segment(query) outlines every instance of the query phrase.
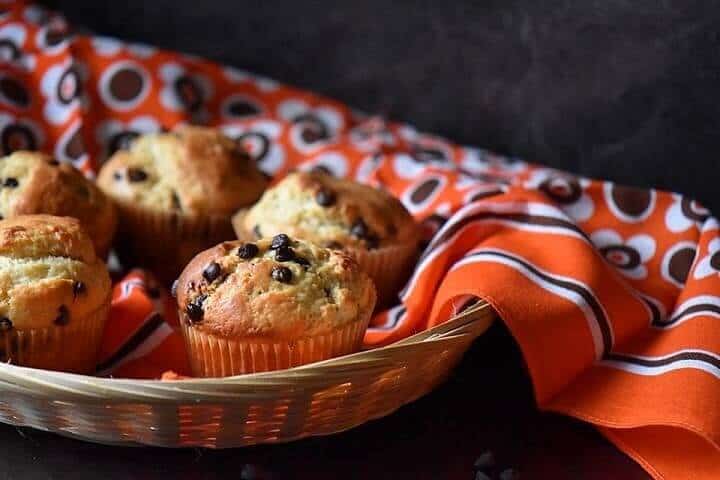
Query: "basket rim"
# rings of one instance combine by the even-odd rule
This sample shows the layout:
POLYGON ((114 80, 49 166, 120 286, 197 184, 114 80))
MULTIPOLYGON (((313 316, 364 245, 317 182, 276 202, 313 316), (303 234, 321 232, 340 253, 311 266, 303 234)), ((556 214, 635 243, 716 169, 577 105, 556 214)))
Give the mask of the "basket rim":
POLYGON ((392 355, 402 352, 406 354, 421 350, 427 353, 428 346, 438 351, 451 344, 468 343, 468 335, 483 333, 495 317, 493 308, 487 302, 480 300, 477 304, 439 325, 388 345, 288 369, 218 378, 197 378, 174 380, 110 378, 38 369, 8 364, 0 364, 0 391, 13 388, 58 402, 80 400, 125 403, 135 402, 166 403, 176 403, 183 401, 198 403, 212 402, 223 403, 231 401, 240 394, 264 396, 271 390, 296 390, 328 383, 348 376, 348 369, 365 369, 369 371, 392 355))

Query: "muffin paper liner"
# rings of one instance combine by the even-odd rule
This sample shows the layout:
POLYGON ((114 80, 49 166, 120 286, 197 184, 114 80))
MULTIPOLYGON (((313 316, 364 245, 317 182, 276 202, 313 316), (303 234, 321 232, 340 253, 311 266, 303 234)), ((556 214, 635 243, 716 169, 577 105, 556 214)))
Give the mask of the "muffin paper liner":
POLYGON ((66 326, 52 326, 44 328, 26 329, 16 328, 0 333, 0 359, 9 363, 28 367, 79 373, 94 373, 96 365, 97 355, 101 343, 104 328, 110 306, 110 297, 97 309, 82 317, 72 317, 66 326))
POLYGON ((166 285, 175 280, 185 266, 196 254, 221 242, 234 238, 229 216, 219 215, 188 216, 173 212, 156 212, 139 206, 118 203, 120 218, 118 237, 115 247, 122 265, 131 266, 140 265, 151 270, 166 285))
MULTIPOLYGON (((343 250, 354 256, 360 266, 371 278, 376 286, 377 296, 376 309, 390 306, 398 301, 397 294, 409 277, 419 253, 417 244, 413 242, 412 244, 387 246, 372 250, 349 248, 343 250)), ((242 209, 232 217, 232 226, 238 238, 247 241, 255 240, 255 235, 244 228, 243 221, 248 209, 242 209)))
POLYGON ((371 312, 363 312, 362 317, 327 334, 312 336, 289 341, 264 340, 256 338, 246 340, 220 337, 204 332, 190 325, 184 313, 179 312, 182 319, 181 328, 184 337, 193 374, 199 377, 220 377, 285 369, 352 353, 360 349, 365 331, 369 322, 371 312))

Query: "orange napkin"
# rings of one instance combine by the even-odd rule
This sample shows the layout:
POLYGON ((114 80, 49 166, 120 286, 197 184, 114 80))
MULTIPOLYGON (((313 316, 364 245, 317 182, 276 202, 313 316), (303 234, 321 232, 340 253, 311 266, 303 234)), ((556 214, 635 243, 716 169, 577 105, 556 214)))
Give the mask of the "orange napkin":
MULTIPOLYGON (((484 298, 496 308, 523 350, 540 408, 561 412, 593 423, 616 445, 639 462, 656 479, 720 479, 720 240, 717 221, 700 205, 679 195, 591 180, 495 155, 482 149, 462 147, 403 125, 365 117, 334 101, 276 83, 271 80, 189 56, 103 37, 72 35, 63 18, 31 4, 15 2, 0 14, 0 145, 3 155, 20 148, 45 150, 92 176, 100 163, 135 136, 187 122, 217 125, 249 150, 263 170, 277 179, 290 169, 319 167, 393 192, 427 229, 428 246, 396 306, 376 316, 366 335, 367 347, 386 344, 447 320, 470 294, 484 298)), ((112 310, 99 369, 106 375, 146 378, 182 378, 188 371, 171 299, 143 271, 135 270, 115 286, 112 310)))

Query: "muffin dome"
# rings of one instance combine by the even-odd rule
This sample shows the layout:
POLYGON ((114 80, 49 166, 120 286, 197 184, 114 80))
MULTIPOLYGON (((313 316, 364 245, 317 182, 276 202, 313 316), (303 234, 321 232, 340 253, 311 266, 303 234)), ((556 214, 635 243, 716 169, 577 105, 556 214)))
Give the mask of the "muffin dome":
POLYGON ((169 133, 146 134, 134 141, 130 149, 116 152, 102 168, 98 178, 99 186, 118 202, 139 205, 147 209, 172 212, 189 216, 206 214, 229 215, 239 207, 253 203, 262 193, 266 184, 266 179, 246 153, 234 142, 215 129, 202 127, 182 126, 169 133))
POLYGON ((47 155, 36 152, 19 151, 0 159, 0 217, 11 218, 20 215, 43 214, 75 217, 79 220, 92 239, 99 255, 104 257, 109 252, 117 221, 116 213, 113 203, 96 186, 71 165, 59 163, 47 155))
POLYGON ((83 319, 103 305, 109 298, 111 288, 110 279, 104 262, 96 256, 92 242, 75 218, 44 215, 18 216, 0 222, 0 330, 17 329, 39 329, 55 326, 72 326, 76 319, 83 319))
POLYGON ((375 290, 371 281, 351 256, 278 234, 274 239, 263 239, 254 243, 226 242, 199 254, 185 269, 176 286, 176 293, 183 322, 191 328, 218 337, 282 341, 289 341, 326 334, 364 318, 365 325, 375 305, 375 290))
POLYGON ((348 180, 339 179, 320 171, 292 173, 271 189, 267 190, 260 200, 250 210, 239 212, 234 219, 234 227, 241 239, 252 235, 265 238, 282 232, 334 249, 349 248, 371 250, 401 244, 418 244, 420 237, 420 231, 413 219, 399 200, 383 191, 348 180))

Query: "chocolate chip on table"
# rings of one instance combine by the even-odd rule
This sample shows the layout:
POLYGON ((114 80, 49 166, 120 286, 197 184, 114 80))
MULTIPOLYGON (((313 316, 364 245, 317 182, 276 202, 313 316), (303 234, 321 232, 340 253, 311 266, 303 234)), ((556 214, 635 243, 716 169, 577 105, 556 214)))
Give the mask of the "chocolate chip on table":
POLYGON ((85 293, 86 293, 87 288, 84 282, 77 280, 73 282, 73 298, 75 299, 79 296, 85 293))
POLYGON ((499 480, 518 480, 520 477, 518 471, 512 468, 508 468, 500 472, 498 476, 499 480))
POLYGON ((290 238, 285 234, 280 233, 272 238, 270 249, 277 249, 283 247, 288 247, 290 244, 290 238))
POLYGON ((324 207, 328 207, 334 204, 336 199, 335 194, 331 191, 324 188, 318 190, 315 196, 315 200, 319 205, 324 207))
POLYGON ((254 257, 259 253, 259 249, 256 244, 250 243, 246 243, 238 248, 238 257, 245 260, 250 259, 254 257))
POLYGON ((495 465, 495 456, 492 451, 488 450, 480 454, 477 458, 474 463, 474 468, 477 470, 481 470, 494 467, 495 465))
POLYGON ((147 173, 143 170, 139 168, 131 167, 127 169, 127 175, 130 182, 140 182, 145 181, 148 177, 147 173))
POLYGON ((253 232, 256 238, 262 238, 261 230, 260 229, 259 225, 256 224, 253 228, 253 232))
POLYGON ((3 184, 4 187, 13 188, 14 188, 18 187, 19 183, 17 179, 13 177, 10 177, 6 178, 3 184))
POLYGON ((200 294, 194 301, 187 304, 186 309, 186 314, 191 323, 196 323, 202 320, 204 315, 203 304, 207 297, 205 294, 200 294))
POLYGON ((13 323, 12 322, 9 318, 5 317, 0 317, 0 332, 10 331, 13 327, 13 323))
POLYGON ((177 298, 177 292, 178 284, 178 280, 176 279, 173 283, 171 287, 171 294, 173 298, 177 298))
POLYGON ((292 248, 287 246, 282 246, 277 248, 275 252, 275 260, 282 262, 291 261, 295 259, 295 254, 292 248))
POLYGON ((69 311, 65 305, 61 305, 58 310, 58 314, 53 323, 58 326, 66 326, 69 322, 69 311))
POLYGON ((282 266, 274 266, 271 272, 271 276, 273 279, 282 283, 289 283, 292 279, 292 272, 289 268, 282 266))
POLYGON ((211 283, 219 277, 222 273, 222 269, 219 264, 215 262, 212 262, 206 266, 203 271, 202 274, 205 279, 209 283, 211 283))

